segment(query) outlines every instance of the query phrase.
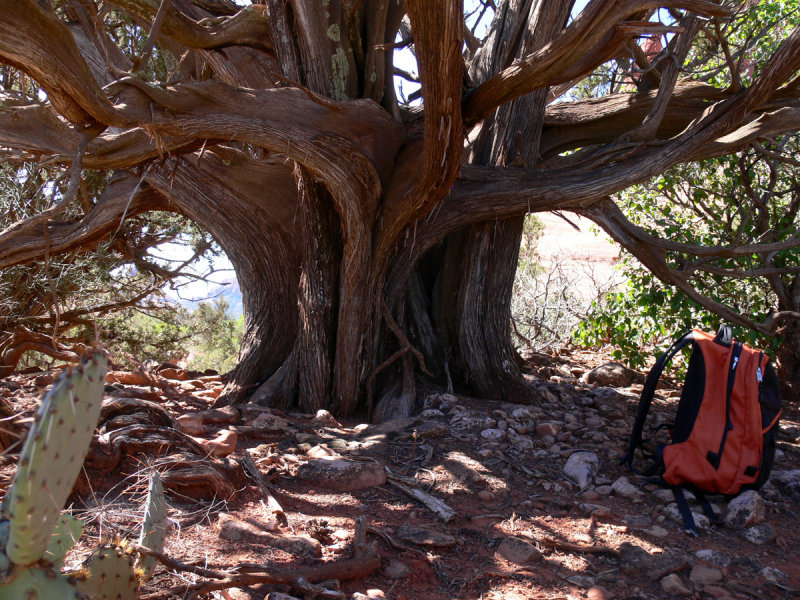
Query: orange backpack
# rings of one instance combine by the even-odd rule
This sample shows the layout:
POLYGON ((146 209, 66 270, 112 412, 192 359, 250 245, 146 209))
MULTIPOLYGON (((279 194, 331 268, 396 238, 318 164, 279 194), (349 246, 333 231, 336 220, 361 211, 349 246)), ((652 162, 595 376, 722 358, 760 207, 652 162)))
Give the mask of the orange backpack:
POLYGON ((745 488, 758 488, 768 479, 775 453, 775 434, 781 408, 778 377, 767 356, 762 352, 733 339, 730 326, 721 326, 716 336, 695 329, 681 336, 657 360, 645 382, 627 452, 621 461, 632 470, 647 475, 658 476, 659 480, 671 487, 688 531, 696 536, 696 527, 683 491, 690 488, 701 501, 705 512, 713 521, 718 522, 703 492, 735 495, 745 488), (675 354, 688 344, 693 345, 683 388, 672 428, 672 442, 656 448, 651 466, 644 471, 637 471, 632 465, 635 451, 640 448, 645 452, 642 440, 643 427, 662 371, 675 354))

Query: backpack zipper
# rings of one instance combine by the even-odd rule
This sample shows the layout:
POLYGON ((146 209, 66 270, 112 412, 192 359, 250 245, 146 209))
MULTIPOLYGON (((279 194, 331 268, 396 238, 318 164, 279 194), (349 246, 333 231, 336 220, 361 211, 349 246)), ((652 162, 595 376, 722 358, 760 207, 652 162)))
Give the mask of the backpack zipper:
POLYGON ((724 449, 729 431, 733 430, 734 426, 730 419, 731 409, 731 398, 734 386, 736 371, 741 353, 743 349, 742 343, 737 341, 733 346, 730 366, 728 374, 726 393, 725 424, 718 452, 716 453, 709 451, 707 455, 707 459, 715 469, 718 469, 724 449))

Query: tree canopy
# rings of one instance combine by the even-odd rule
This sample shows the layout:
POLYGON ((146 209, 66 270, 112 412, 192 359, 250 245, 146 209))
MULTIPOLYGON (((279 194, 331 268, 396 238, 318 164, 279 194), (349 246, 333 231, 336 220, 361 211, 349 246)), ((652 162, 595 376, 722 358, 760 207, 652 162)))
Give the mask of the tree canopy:
POLYGON ((699 161, 769 144, 800 127, 800 37, 796 3, 689 0, 591 0, 578 12, 570 0, 482 0, 478 2, 399 0, 266 0, 243 7, 226 0, 22 0, 0 4, 0 146, 4 160, 63 166, 73 183, 51 207, 0 232, 0 267, 7 268, 59 253, 92 251, 122 222, 154 210, 180 213, 209 231, 233 262, 243 293, 246 331, 228 399, 243 398, 313 410, 324 406, 346 415, 364 406, 379 418, 407 413, 423 381, 458 387, 488 397, 534 402, 537 392, 522 377, 510 340, 509 300, 525 213, 569 209, 593 219, 662 280, 673 284, 724 318, 767 334, 800 315, 798 296, 758 318, 702 294, 686 276, 687 257, 741 257, 766 269, 797 269, 774 258, 799 243, 795 235, 697 239, 672 239, 670 232, 650 233, 625 215, 613 195, 689 161, 699 161), (407 103, 394 92, 394 51, 410 48, 418 66, 421 103, 407 103), (84 214, 65 218, 85 169, 108 173, 108 184, 84 214))

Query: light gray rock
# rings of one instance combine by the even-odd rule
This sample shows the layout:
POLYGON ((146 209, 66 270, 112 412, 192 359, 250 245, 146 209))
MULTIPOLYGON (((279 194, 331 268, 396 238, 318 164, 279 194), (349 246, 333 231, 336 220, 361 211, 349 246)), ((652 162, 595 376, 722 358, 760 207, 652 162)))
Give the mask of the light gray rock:
POLYGON ((800 469, 796 469, 794 470, 775 470, 771 471, 769 480, 781 487, 785 486, 793 482, 800 482, 800 469))
POLYGON ((734 529, 741 529, 762 523, 766 515, 766 509, 765 504, 758 492, 751 490, 746 490, 730 501, 725 517, 725 523, 727 527, 734 529))
POLYGON ((642 495, 638 487, 631 483, 626 476, 621 476, 611 485, 612 492, 618 496, 630 498, 638 498, 642 495))
MULTIPOLYGON (((683 519, 677 506, 677 504, 673 503, 666 506, 662 509, 662 512, 667 518, 683 527, 684 524, 683 519)), ((693 516, 697 530, 703 532, 708 531, 711 526, 710 520, 703 514, 692 511, 693 516)))
POLYGON ((692 594, 692 592, 678 575, 674 573, 672 573, 660 580, 660 585, 663 590, 673 596, 688 596, 692 594))
POLYGON ((759 573, 765 580, 771 583, 777 583, 788 578, 788 575, 784 572, 774 567, 767 566, 760 570, 759 573))
POLYGON ((773 527, 768 523, 761 523, 745 530, 743 533, 744 538, 751 543, 755 545, 765 545, 773 542, 776 538, 776 533, 773 527))
POLYGON ((711 549, 702 549, 695 552, 695 556, 699 559, 709 563, 718 568, 725 569, 731 562, 730 558, 725 553, 711 549))
POLYGON ((506 434, 503 430, 496 428, 488 428, 490 429, 485 429, 480 432, 481 437, 485 440, 498 442, 503 440, 506 438, 506 434))
POLYGON ((510 444, 511 443, 512 447, 521 452, 524 452, 533 449, 534 443, 530 437, 513 432, 513 430, 509 430, 507 433, 510 444))
POLYGON ((564 474, 576 483, 581 490, 589 486, 592 482, 599 466, 599 458, 595 453, 582 451, 571 454, 565 464, 563 470, 564 474))
POLYGON ((297 475, 300 479, 319 487, 340 491, 351 491, 367 487, 382 485, 386 482, 386 474, 381 464, 369 461, 356 461, 343 458, 321 458, 309 460, 298 468, 297 475))
POLYGON ((643 531, 645 533, 654 537, 661 539, 668 537, 669 533, 665 528, 655 525, 643 531))

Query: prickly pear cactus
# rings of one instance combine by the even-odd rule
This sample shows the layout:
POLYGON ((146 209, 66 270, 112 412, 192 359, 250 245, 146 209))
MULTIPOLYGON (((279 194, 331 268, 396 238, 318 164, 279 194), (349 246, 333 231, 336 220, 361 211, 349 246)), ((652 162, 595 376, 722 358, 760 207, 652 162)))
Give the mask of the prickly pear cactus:
POLYGON ((73 517, 69 514, 65 512, 60 515, 47 545, 43 556, 44 560, 56 567, 60 568, 66 555, 82 535, 85 524, 82 520, 73 517))
POLYGON ((79 600, 78 592, 71 583, 56 570, 52 568, 44 568, 37 566, 20 569, 9 582, 0 585, 0 597, 4 600, 47 600, 51 599, 66 600, 79 600))
POLYGON ((134 568, 134 557, 129 548, 124 545, 116 544, 104 544, 97 548, 84 563, 83 569, 70 578, 76 589, 90 600, 136 600, 140 579, 134 568))
MULTIPOLYGON (((140 538, 139 544, 157 552, 162 552, 167 532, 167 506, 160 477, 155 470, 151 476, 140 538)), ((148 579, 152 576, 156 561, 152 556, 141 555, 138 566, 144 580, 148 579)))
MULTIPOLYGON (((62 374, 49 393, 45 396, 36 421, 29 432, 22 450, 15 479, 4 500, 0 518, 8 520, 9 528, 5 556, 17 566, 29 565, 41 559, 65 502, 73 487, 86 455, 99 415, 108 362, 103 352, 95 352, 77 366, 62 374)), ((46 595, 38 597, 61 597, 46 595)))

